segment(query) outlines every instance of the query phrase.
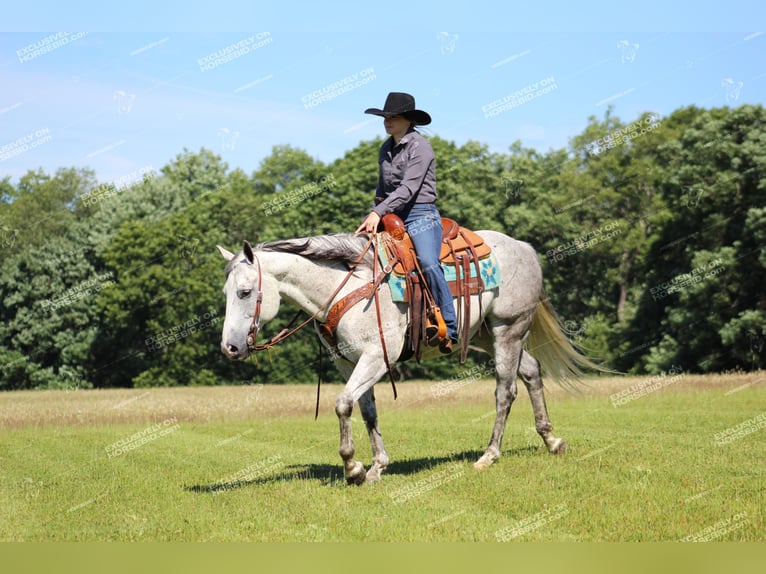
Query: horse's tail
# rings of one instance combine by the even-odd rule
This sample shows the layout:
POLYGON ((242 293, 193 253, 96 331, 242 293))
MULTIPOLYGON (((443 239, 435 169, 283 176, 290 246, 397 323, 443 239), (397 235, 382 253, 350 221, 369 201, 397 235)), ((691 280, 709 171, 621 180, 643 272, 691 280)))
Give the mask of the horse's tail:
POLYGON ((583 369, 590 369, 596 371, 604 372, 608 370, 592 361, 581 353, 573 346, 560 323, 554 310, 547 297, 543 296, 539 302, 530 329, 529 336, 526 343, 526 348, 541 364, 543 376, 550 376, 560 384, 572 386, 580 381, 584 374, 583 369))

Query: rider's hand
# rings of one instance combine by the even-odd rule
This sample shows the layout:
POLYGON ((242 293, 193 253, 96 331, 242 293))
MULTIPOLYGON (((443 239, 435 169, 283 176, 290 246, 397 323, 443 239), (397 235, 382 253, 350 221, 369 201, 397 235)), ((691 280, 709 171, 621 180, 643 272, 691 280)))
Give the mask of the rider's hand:
POLYGON ((367 233, 371 234, 377 231, 378 225, 380 220, 380 216, 375 212, 370 212, 358 228, 356 229, 355 234, 367 233))

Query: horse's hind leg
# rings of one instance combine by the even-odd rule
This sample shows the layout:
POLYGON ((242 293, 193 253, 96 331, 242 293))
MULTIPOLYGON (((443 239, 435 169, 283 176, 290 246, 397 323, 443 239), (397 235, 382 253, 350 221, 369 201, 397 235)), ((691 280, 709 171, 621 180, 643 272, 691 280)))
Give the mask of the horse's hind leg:
POLYGON ((563 439, 555 437, 552 432, 553 427, 548 414, 544 394, 539 362, 527 351, 523 351, 520 364, 519 373, 528 391, 534 412, 536 429, 542 438, 550 453, 557 454, 565 454, 567 446, 563 439))
POLYGON ((373 386, 361 396, 358 402, 363 418, 365 422, 371 443, 373 456, 373 463, 366 475, 366 482, 376 482, 380 480, 381 474, 388 466, 389 460, 378 425, 378 419, 375 401, 374 390, 373 386))
POLYGON ((522 348, 522 340, 520 334, 515 332, 518 326, 506 325, 499 325, 492 328, 494 340, 496 385, 495 395, 496 401, 496 418, 489 443, 484 453, 474 465, 475 469, 484 469, 500 458, 500 450, 506 423, 512 404, 517 395, 516 375, 518 370, 522 348))

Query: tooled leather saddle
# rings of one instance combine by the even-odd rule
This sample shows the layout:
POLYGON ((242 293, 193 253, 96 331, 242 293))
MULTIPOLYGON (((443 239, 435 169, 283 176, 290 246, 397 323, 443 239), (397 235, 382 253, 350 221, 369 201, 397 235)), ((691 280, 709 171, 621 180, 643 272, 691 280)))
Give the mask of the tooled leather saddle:
MULTIPOLYGON (((404 361, 414 356, 419 362, 423 344, 438 344, 438 338, 446 336, 446 329, 418 263, 414 245, 401 218, 392 213, 382 216, 378 231, 380 245, 389 264, 370 282, 346 295, 331 307, 324 323, 319 324, 320 333, 332 348, 336 345, 335 333, 339 322, 348 309, 363 300, 369 300, 386 277, 393 274, 404 278, 406 286, 403 299, 409 306, 409 324, 406 343, 398 360, 404 361), (438 337, 428 336, 435 326, 438 337)), ((458 328, 461 345, 460 362, 464 362, 467 356, 470 325, 471 295, 483 293, 485 287, 480 268, 480 261, 490 257, 491 249, 478 234, 460 226, 452 219, 442 217, 442 237, 440 261, 443 265, 454 266, 455 279, 447 281, 452 295, 458 299, 458 328)))
MULTIPOLYGON (((419 360, 422 351, 421 343, 433 344, 433 340, 427 336, 430 321, 437 321, 437 331, 442 334, 440 313, 433 313, 434 302, 424 276, 418 264, 415 248, 402 220, 394 214, 387 214, 381 218, 382 243, 389 261, 395 262, 391 267, 391 272, 405 278, 404 301, 409 304, 409 322, 408 339, 405 352, 419 360)), ((471 295, 482 293, 485 288, 480 269, 480 260, 490 256, 491 248, 479 235, 448 218, 442 218, 442 235, 440 262, 455 269, 455 279, 447 281, 452 296, 458 299, 458 328, 461 344, 460 362, 464 362, 467 356, 470 324, 471 295)))

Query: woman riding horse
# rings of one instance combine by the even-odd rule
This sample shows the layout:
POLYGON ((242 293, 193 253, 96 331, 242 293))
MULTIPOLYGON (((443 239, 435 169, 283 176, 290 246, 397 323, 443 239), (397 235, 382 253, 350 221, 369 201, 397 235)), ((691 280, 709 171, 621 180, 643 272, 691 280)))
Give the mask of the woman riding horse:
POLYGON ((390 92, 383 109, 369 108, 364 112, 384 117, 384 129, 391 137, 382 144, 379 153, 379 174, 374 207, 354 233, 375 233, 382 216, 393 212, 402 219, 413 242, 419 264, 426 278, 427 283, 447 327, 447 335, 438 342, 441 352, 449 354, 458 339, 457 321, 452 297, 439 260, 442 236, 441 217, 435 205, 437 196, 433 149, 428 141, 414 128, 419 125, 428 125, 431 121, 430 115, 424 111, 416 109, 414 97, 408 93, 390 92))

